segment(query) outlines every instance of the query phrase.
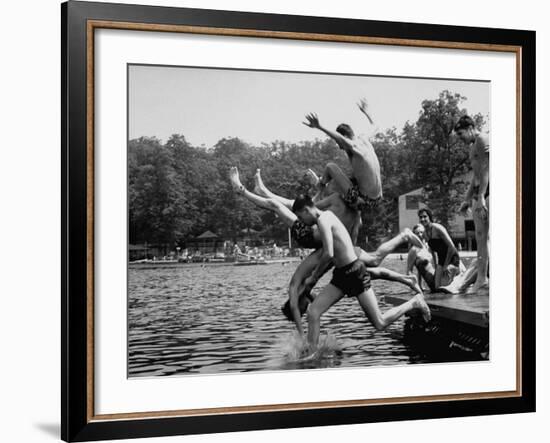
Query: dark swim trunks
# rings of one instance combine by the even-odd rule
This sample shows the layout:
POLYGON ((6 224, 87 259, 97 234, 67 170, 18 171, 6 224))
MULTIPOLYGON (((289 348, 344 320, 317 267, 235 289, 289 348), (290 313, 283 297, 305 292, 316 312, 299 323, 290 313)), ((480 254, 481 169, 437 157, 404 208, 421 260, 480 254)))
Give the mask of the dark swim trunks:
POLYGON ((371 278, 370 274, 367 270, 365 265, 361 260, 357 260, 341 268, 336 268, 333 272, 333 276, 330 284, 336 287, 349 297, 355 297, 368 290, 371 288, 371 278))
POLYGON ((315 249, 322 247, 322 243, 314 238, 314 231, 312 226, 308 226, 300 220, 298 218, 293 224, 290 229, 292 236, 296 241, 302 248, 315 249))
POLYGON ((361 193, 356 182, 354 181, 353 185, 342 195, 342 199, 346 205, 350 208, 354 210, 359 210, 363 208, 367 208, 370 210, 375 209, 379 205, 382 200, 381 196, 374 199, 367 196, 361 193))

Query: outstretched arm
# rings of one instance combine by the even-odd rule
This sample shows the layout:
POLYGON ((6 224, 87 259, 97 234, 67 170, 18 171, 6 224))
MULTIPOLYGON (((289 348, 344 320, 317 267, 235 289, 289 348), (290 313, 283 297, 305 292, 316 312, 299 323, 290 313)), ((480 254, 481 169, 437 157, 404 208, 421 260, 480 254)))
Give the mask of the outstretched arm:
POLYGON ((347 141, 347 139, 340 134, 334 131, 324 128, 320 123, 318 117, 315 113, 311 113, 305 116, 307 121, 302 123, 305 125, 312 128, 319 129, 335 141, 341 149, 342 149, 347 153, 352 153, 353 146, 347 141))
POLYGON ((362 98, 357 104, 361 112, 366 116, 369 121, 370 125, 374 125, 374 123, 368 112, 368 103, 366 99, 364 98, 362 98))
POLYGON ((374 137, 374 136, 379 130, 378 126, 376 126, 374 122, 369 113, 367 100, 363 97, 357 104, 358 107, 361 112, 365 115, 369 122, 369 126, 368 130, 366 134, 369 138, 374 137))
POLYGON ((305 284, 307 286, 312 286, 321 278, 327 267, 331 264, 334 254, 334 249, 332 233, 331 223, 323 217, 320 217, 317 224, 322 242, 323 246, 323 252, 320 261, 312 273, 311 276, 306 279, 305 284))

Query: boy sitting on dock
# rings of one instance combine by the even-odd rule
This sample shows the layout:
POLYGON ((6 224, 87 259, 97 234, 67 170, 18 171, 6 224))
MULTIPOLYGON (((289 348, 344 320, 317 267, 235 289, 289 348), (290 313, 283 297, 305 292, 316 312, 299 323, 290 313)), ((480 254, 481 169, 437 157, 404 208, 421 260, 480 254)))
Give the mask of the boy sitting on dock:
POLYGON ((417 294, 410 300, 383 313, 381 312, 375 295, 370 283, 370 275, 363 262, 358 259, 350 235, 340 220, 331 211, 322 211, 316 207, 311 198, 306 195, 301 195, 294 202, 292 210, 298 216, 301 221, 310 226, 317 225, 322 240, 323 248, 322 258, 310 277, 306 281, 317 281, 328 263, 333 260, 335 267, 331 281, 312 302, 307 312, 308 324, 308 343, 309 351, 313 357, 317 349, 320 330, 320 319, 323 313, 345 296, 356 297, 362 309, 377 330, 383 330, 406 313, 414 309, 420 309, 425 321, 430 321, 430 310, 421 293, 417 294))

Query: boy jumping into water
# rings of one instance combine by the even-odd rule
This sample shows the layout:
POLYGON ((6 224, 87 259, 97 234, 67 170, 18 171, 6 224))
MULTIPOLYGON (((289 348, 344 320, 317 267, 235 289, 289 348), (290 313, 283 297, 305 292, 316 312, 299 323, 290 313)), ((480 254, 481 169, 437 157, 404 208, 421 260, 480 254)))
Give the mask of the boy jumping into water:
POLYGON ((309 351, 313 356, 317 349, 320 330, 320 318, 328 309, 346 295, 352 297, 356 297, 362 309, 377 330, 382 330, 411 310, 417 308, 421 311, 425 321, 429 321, 431 316, 429 308, 421 293, 399 306, 390 309, 382 313, 370 284, 371 277, 363 262, 358 259, 350 235, 340 220, 331 211, 322 211, 317 208, 310 197, 301 195, 294 201, 293 212, 306 224, 310 226, 317 225, 323 245, 322 258, 310 277, 305 280, 317 281, 327 263, 332 261, 335 266, 331 282, 324 288, 311 304, 307 312, 308 322, 308 341, 309 351))
MULTIPOLYGON (((351 127, 343 122, 333 131, 327 129, 320 124, 318 116, 314 113, 305 116, 307 122, 303 122, 306 126, 320 130, 332 138, 347 155, 350 161, 353 177, 349 178, 335 163, 328 163, 321 179, 321 185, 325 185, 332 179, 342 192, 342 198, 347 205, 354 209, 359 209, 364 206, 374 208, 379 204, 383 197, 379 161, 372 145, 366 138, 357 137, 351 127)), ((363 99, 357 106, 372 124, 372 120, 367 111, 367 102, 363 99)))
MULTIPOLYGON (((250 192, 242 185, 237 168, 231 167, 229 173, 230 182, 234 190, 258 206, 275 212, 284 223, 290 228, 293 238, 303 247, 317 250, 312 253, 301 262, 291 280, 289 287, 289 299, 282 308, 285 316, 296 324, 298 331, 302 334, 301 318, 310 300, 314 298, 311 291, 317 280, 310 280, 305 284, 306 279, 319 263, 322 253, 322 244, 317 227, 307 225, 300 220, 292 211, 293 200, 281 197, 269 191, 262 182, 259 170, 256 171, 255 179, 256 183, 255 191, 264 195, 262 196, 250 192)), ((372 279, 382 279, 394 281, 404 284, 417 292, 421 292, 416 277, 403 275, 391 270, 379 267, 383 259, 401 243, 406 241, 421 247, 421 242, 409 229, 405 229, 402 233, 384 243, 375 252, 367 253, 356 246, 355 250, 357 255, 369 268, 372 279)), ((330 192, 332 186, 330 182, 327 188, 330 196, 316 203, 319 208, 334 213, 348 231, 352 237, 356 234, 355 226, 360 218, 358 211, 352 210, 342 202, 338 193, 330 192)), ((328 262, 323 272, 318 272, 319 277, 331 267, 328 262)))

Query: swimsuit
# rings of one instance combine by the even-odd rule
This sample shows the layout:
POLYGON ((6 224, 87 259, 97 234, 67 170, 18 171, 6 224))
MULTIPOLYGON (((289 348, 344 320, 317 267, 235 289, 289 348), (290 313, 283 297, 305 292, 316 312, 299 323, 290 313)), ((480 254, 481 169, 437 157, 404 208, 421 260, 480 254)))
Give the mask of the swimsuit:
POLYGON ((322 247, 322 243, 314 238, 314 230, 312 226, 308 226, 300 220, 298 218, 293 224, 290 229, 292 236, 296 241, 302 248, 313 249, 317 249, 322 247))
POLYGON ((354 210, 359 210, 365 207, 370 210, 375 209, 379 205, 382 200, 382 195, 374 199, 363 194, 360 191, 356 180, 352 179, 352 186, 342 195, 342 199, 347 206, 354 210), (360 198, 362 201, 361 203, 360 198))
POLYGON ((370 274, 367 270, 365 265, 361 260, 356 260, 351 263, 342 267, 334 269, 332 279, 329 284, 331 284, 339 289, 346 295, 349 297, 355 297, 367 290, 371 289, 371 278, 370 274))
MULTIPOLYGON (((430 238, 428 241, 428 245, 433 252, 437 254, 438 260, 438 264, 442 267, 447 256, 448 246, 444 240, 440 238, 430 238)), ((459 267, 460 258, 457 252, 451 258, 449 263, 459 267)))

